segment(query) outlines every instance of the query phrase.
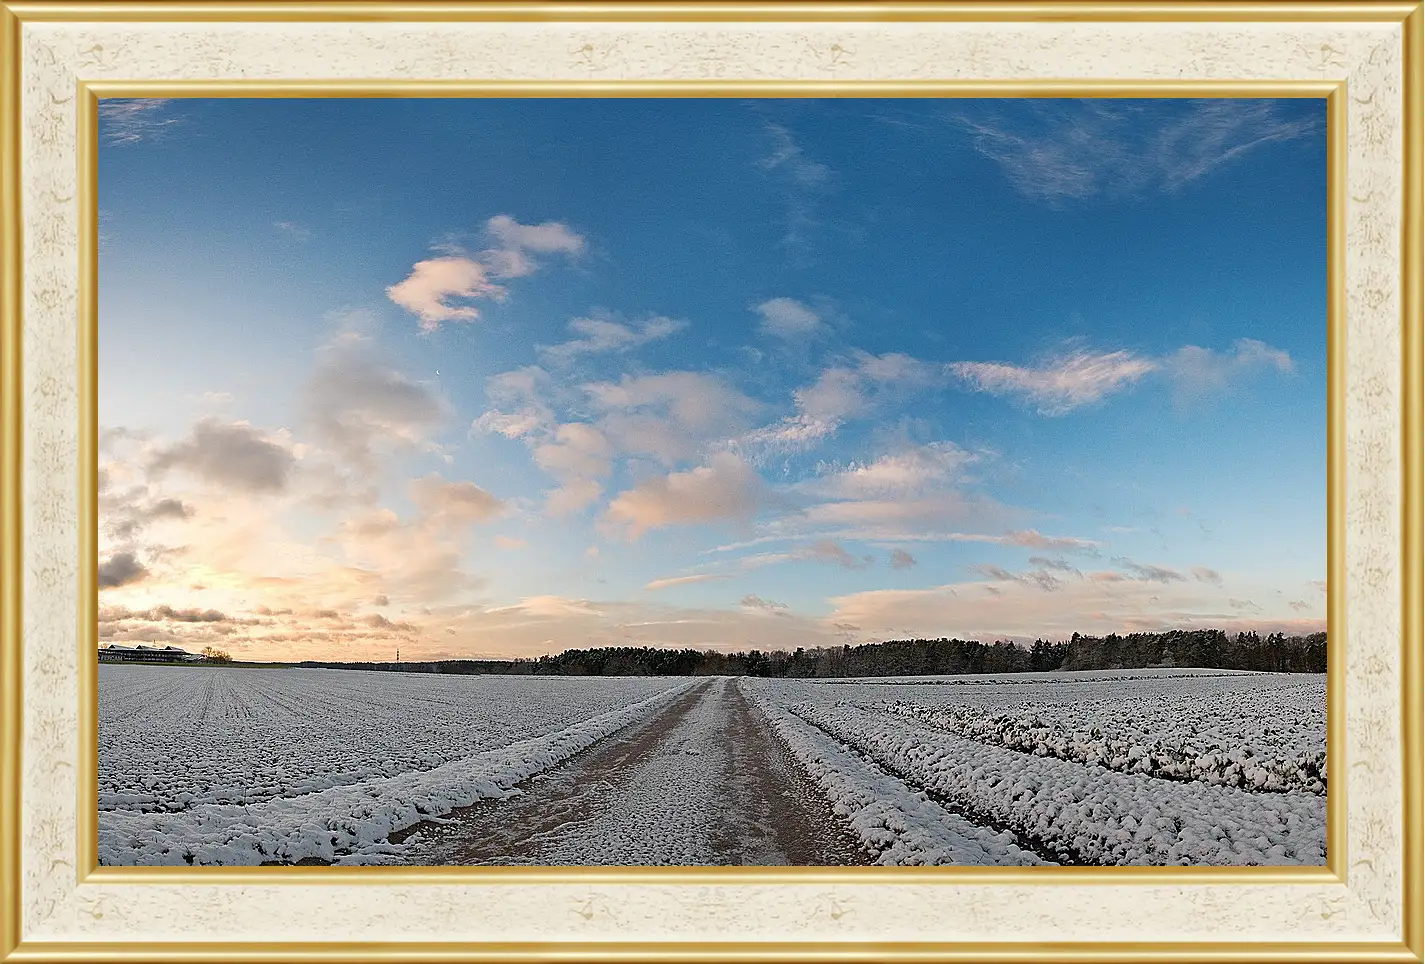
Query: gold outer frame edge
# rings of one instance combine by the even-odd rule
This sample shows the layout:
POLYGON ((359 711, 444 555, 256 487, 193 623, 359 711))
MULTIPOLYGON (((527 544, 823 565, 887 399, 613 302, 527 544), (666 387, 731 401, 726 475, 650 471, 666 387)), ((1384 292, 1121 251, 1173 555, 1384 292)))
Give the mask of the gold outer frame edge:
POLYGON ((467 0, 421 0, 397 5, 379 0, 336 0, 329 2, 266 0, 149 0, 145 2, 18 2, 10 7, 26 21, 146 21, 187 22, 237 19, 268 22, 367 21, 552 21, 575 22, 658 21, 681 22, 944 21, 1072 21, 1105 20, 1121 22, 1247 20, 1270 22, 1337 21, 1405 21, 1417 4, 1384 0, 1340 0, 1265 2, 1261 0, 1190 2, 1178 0, 1029 0, 1025 3, 1002 0, 910 0, 871 0, 789 0, 762 3, 755 0, 611 2, 604 0, 496 0, 490 3, 467 0))
POLYGON ((20 941, 20 796, 22 585, 22 457, 21 430, 22 393, 21 314, 22 256, 20 192, 20 108, 19 21, 12 11, 0 8, 0 85, 0 239, 0 902, 0 960, 10 955, 20 941))
POLYGON ((731 98, 757 96, 788 98, 846 98, 879 97, 918 98, 989 97, 1060 98, 1225 97, 1328 98, 1343 85, 1329 81, 1025 81, 1011 80, 989 81, 597 81, 575 80, 539 81, 457 81, 337 80, 228 81, 101 81, 81 83, 81 92, 109 98, 163 97, 168 98, 401 98, 406 97, 603 98, 731 98))
MULTIPOLYGON (((78 516, 80 564, 78 574, 78 614, 79 666, 87 667, 89 651, 97 651, 98 591, 98 145, 97 98, 80 86, 75 104, 81 118, 77 143, 77 183, 79 187, 79 323, 77 327, 77 354, 81 386, 79 394, 79 471, 78 516)), ((91 859, 97 861, 97 761, 98 680, 97 661, 93 672, 80 671, 79 724, 81 756, 87 756, 87 733, 94 733, 96 741, 94 766, 83 769, 78 814, 81 831, 79 853, 80 882, 91 859), (93 786, 85 786, 91 773, 94 779, 93 786), (94 848, 86 853, 86 842, 94 848)))
POLYGON ((1327 354, 1326 497, 1327 519, 1327 770, 1336 776, 1327 785, 1327 866, 1338 879, 1345 880, 1347 866, 1346 785, 1338 776, 1345 771, 1342 758, 1345 740, 1345 675, 1347 634, 1345 588, 1346 505, 1345 501, 1346 339, 1346 202, 1347 96, 1344 84, 1327 96, 1327 354))
MULTIPOLYGON (((24 21, 453 21, 834 20, 1389 21, 1403 24, 1405 61, 1404 216, 1402 224, 1402 443, 1403 751, 1405 764, 1404 931, 1403 943, 1262 944, 1223 942, 1166 945, 1143 942, 945 945, 916 943, 830 944, 594 943, 590 944, 306 943, 250 945, 177 942, 154 946, 102 942, 19 944, 19 813, 16 807, 0 807, 0 959, 47 961, 202 961, 341 960, 364 956, 395 960, 887 960, 1086 960, 1421 961, 1421 538, 1421 452, 1411 441, 1421 437, 1421 15, 1420 3, 947 3, 672 4, 668 3, 369 3, 177 3, 0 3, 0 207, 4 208, 0 255, 0 504, 0 743, 0 800, 17 800, 20 768, 21 570, 21 280, 19 32, 24 21)), ((1328 600, 1332 664, 1339 665, 1344 609, 1328 600)), ((1164 868, 1118 868, 1119 881, 1151 879, 1164 868)), ((1341 495, 1328 476, 1328 503, 1341 495)), ((303 882, 325 879, 320 868, 303 882)), ((1339 193, 1329 210, 1345 206, 1339 193)), ((223 96, 211 90, 187 96, 223 96)), ((604 879, 580 873, 580 882, 604 879)), ((361 96, 351 89, 331 96, 361 96)), ((1332 854, 1341 852, 1331 831, 1332 854)), ((81 212, 81 224, 96 226, 81 212)), ((713 883, 700 871, 697 882, 713 883)))
POLYGON ((99 942, 54 943, 23 946, 6 960, 15 964, 95 964, 96 960, 116 964, 270 964, 340 964, 354 960, 377 960, 402 964, 526 964, 530 962, 597 962, 601 964, 742 964, 824 962, 828 964, 879 964, 890 961, 924 964, 958 962, 972 964, 1041 964, 1050 960, 1067 964, 1121 964, 1150 960, 1158 964, 1333 964, 1344 960, 1357 964, 1417 964, 1419 957, 1393 942, 1285 943, 1267 945, 1238 942, 1156 944, 1148 942, 1045 942, 985 942, 954 945, 913 942, 834 942, 794 943, 756 942, 656 942, 478 943, 284 943, 267 947, 226 943, 178 942, 146 945, 99 942))
MULTIPOLYGON (((857 82, 819 81, 313 81, 264 81, 81 82, 79 86, 80 324, 80 532, 81 588, 79 632, 80 764, 78 774, 78 880, 110 884, 365 883, 673 883, 720 884, 817 883, 948 884, 973 882, 1118 885, 1124 882, 1191 884, 1314 884, 1343 879, 1346 863, 1345 786, 1340 780, 1327 784, 1328 848, 1326 866, 1308 867, 898 867, 705 867, 556 868, 538 867, 100 867, 97 860, 97 664, 91 657, 97 646, 97 336, 97 110, 99 97, 512 97, 749 97, 893 96, 930 98, 998 96, 1194 97, 1211 96, 1324 98, 1327 106, 1328 372, 1328 666, 1344 667, 1344 455, 1345 85, 1338 82, 1022 81, 857 82)), ((1328 771, 1344 773, 1344 677, 1328 673, 1328 771)))
POLYGON ((1425 954, 1425 826, 1425 791, 1422 787, 1425 751, 1425 725, 1422 721, 1422 703, 1425 699, 1425 549, 1425 399, 1425 299, 1422 295, 1422 273, 1425 269, 1425 131, 1425 11, 1418 5, 1403 24, 1403 201, 1401 246, 1402 406, 1402 598, 1402 763, 1404 827, 1403 846, 1404 944, 1420 960, 1425 954))

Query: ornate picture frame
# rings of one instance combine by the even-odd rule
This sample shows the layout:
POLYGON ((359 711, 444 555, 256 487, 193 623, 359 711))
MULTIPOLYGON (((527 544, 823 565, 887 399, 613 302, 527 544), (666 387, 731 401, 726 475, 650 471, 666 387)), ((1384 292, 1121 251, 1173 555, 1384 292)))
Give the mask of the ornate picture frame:
POLYGON ((2 2, 0 366, 3 442, 0 707, 0 955, 12 961, 545 960, 1422 960, 1422 768, 1422 126, 1422 5, 1418 2, 717 2, 201 2, 2 2), (1328 694, 1328 866, 1319 868, 423 868, 375 867, 99 868, 96 857, 97 195, 98 99, 106 97, 459 97, 1244 97, 1319 97, 1327 101, 1329 159, 1328 694))

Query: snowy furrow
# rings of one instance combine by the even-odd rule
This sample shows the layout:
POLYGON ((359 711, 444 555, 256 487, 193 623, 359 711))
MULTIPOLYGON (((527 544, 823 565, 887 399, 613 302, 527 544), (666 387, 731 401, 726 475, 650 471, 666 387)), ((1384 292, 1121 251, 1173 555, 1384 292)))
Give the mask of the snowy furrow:
POLYGON ((385 842, 391 833, 486 799, 500 799, 519 794, 516 784, 565 760, 604 737, 654 712, 696 684, 688 679, 638 702, 582 721, 554 733, 446 763, 431 769, 336 787, 291 798, 275 798, 249 805, 202 804, 177 814, 111 810, 99 812, 99 860, 102 865, 198 864, 253 865, 268 861, 293 862, 310 856, 339 863, 383 863, 399 855, 401 848, 385 842))
MULTIPOLYGON (((1324 793, 1326 781, 1326 680, 1323 674, 1224 673, 1150 674, 1136 670, 1111 679, 1100 673, 1049 673, 991 677, 944 677, 939 685, 918 685, 881 680, 851 681, 781 681, 785 700, 812 699, 822 702, 848 700, 864 706, 908 705, 927 713, 942 711, 955 716, 982 716, 1061 730, 1069 742, 1106 742, 1101 760, 1090 746, 1081 755, 1067 748, 1063 757, 1110 766, 1119 749, 1164 747, 1163 776, 1189 779, 1196 768, 1205 781, 1250 786, 1242 771, 1256 766, 1268 771, 1264 790, 1304 789, 1324 793), (1201 760, 1183 770, 1174 758, 1201 760), (1227 774, 1233 761, 1240 769, 1227 774)), ((988 731, 977 727, 974 738, 987 739, 988 731)))
POLYGON ((901 699, 879 708, 979 742, 1040 756, 1048 756, 1129 773, 1141 773, 1165 779, 1188 780, 1269 792, 1296 790, 1325 795, 1326 757, 1324 749, 1287 756, 1260 757, 1251 747, 1224 745, 1201 734, 1193 734, 1187 745, 1142 729, 1115 730, 1107 720, 1090 726, 1079 706, 1070 721, 1055 717, 1063 708, 1042 706, 996 713, 971 706, 932 708, 901 699))
POLYGON ((975 742, 901 718, 841 703, 830 705, 808 702, 789 707, 794 713, 896 772, 1001 826, 1012 827, 1022 838, 1042 843, 1044 849, 1076 864, 1322 864, 1325 856, 1325 799, 1308 793, 1266 794, 1198 783, 1177 783, 1044 757, 1037 757, 975 742))
POLYGON ((814 781, 832 802, 836 813, 846 818, 863 845, 876 855, 877 865, 1038 865, 1046 862, 1016 845, 1012 834, 979 827, 932 801, 923 791, 918 791, 861 758, 821 730, 758 697, 754 689, 748 693, 814 781))

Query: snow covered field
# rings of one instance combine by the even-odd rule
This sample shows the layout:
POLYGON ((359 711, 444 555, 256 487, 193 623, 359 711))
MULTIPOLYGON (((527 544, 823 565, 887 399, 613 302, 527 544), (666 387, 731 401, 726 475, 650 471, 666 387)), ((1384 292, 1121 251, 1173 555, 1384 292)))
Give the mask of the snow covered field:
POLYGON ((510 794, 516 782, 547 768, 664 703, 692 683, 685 679, 457 676, 307 669, 101 665, 99 689, 99 839, 101 863, 244 863, 346 855, 349 861, 380 853, 389 832, 482 799, 510 794))
MULTIPOLYGON (((1218 673, 1197 671, 1107 674, 1100 672, 850 681, 744 680, 770 715, 804 731, 802 742, 830 739, 981 827, 997 828, 1049 861, 1082 864, 1322 864, 1325 858, 1325 676, 1218 673)), ((836 769, 824 751, 801 749, 822 768, 836 769)))
POLYGON ((731 863, 811 859, 889 864, 1321 864, 1325 855, 1325 677, 1184 670, 861 680, 807 680, 453 676, 328 670, 117 666, 100 667, 99 840, 102 864, 249 864, 310 858, 345 863, 499 860, 504 843, 525 862, 565 863, 565 854, 612 854, 599 826, 698 826, 700 845, 628 859, 640 863, 694 862, 731 863), (646 792, 649 784, 671 788, 670 767, 683 773, 690 795, 718 805, 690 809, 675 792, 646 792), (442 829, 438 850, 429 831, 400 834, 419 825, 442 829), (552 807, 581 815, 572 822, 544 812, 552 807))

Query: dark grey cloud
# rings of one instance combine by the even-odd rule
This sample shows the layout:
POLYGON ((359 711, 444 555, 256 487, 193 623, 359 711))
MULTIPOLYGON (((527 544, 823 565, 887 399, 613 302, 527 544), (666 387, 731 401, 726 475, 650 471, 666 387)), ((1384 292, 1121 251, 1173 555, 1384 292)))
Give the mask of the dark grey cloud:
POLYGON ((1082 576, 1081 570, 1062 559, 1040 556, 1032 556, 1028 558, 1030 564, 1041 569, 1063 572, 1077 576, 1082 576))
POLYGON ((766 599, 754 594, 747 594, 739 600, 739 605, 746 609, 761 610, 769 613, 778 614, 784 613, 789 607, 785 604, 766 599))
POLYGON ((908 552, 902 549, 897 548, 892 550, 889 561, 890 567, 894 570, 903 570, 915 567, 918 564, 916 559, 908 552))
POLYGON ((251 492, 279 492, 286 488, 295 464, 295 457, 289 449, 271 440, 258 430, 243 422, 228 422, 207 418, 195 424, 189 438, 158 452, 149 464, 150 470, 159 475, 176 467, 219 485, 251 492))
POLYGON ((1191 571, 1194 578, 1198 581, 1221 586, 1223 581, 1219 572, 1213 569, 1203 566, 1194 566, 1191 571))
POLYGON ((307 416, 319 438, 341 456, 360 467, 374 466, 379 449, 415 447, 439 429, 448 419, 448 407, 444 400, 428 387, 377 361, 366 337, 347 333, 321 350, 317 364, 306 387, 305 406, 307 416))
POLYGON ((135 553, 128 551, 116 553, 98 565, 98 589, 112 588, 140 581, 148 575, 148 569, 137 560, 135 553))
POLYGON ((1148 564, 1141 564, 1129 559, 1121 557, 1115 557, 1112 561, 1121 568, 1130 573, 1136 578, 1141 580, 1157 582, 1165 584, 1177 581, 1185 581, 1186 577, 1175 569, 1148 564))
MULTIPOLYGON (((1005 582, 1016 582, 1050 592, 1057 590, 1061 585, 1060 581, 1045 569, 1037 569, 1016 574, 994 564, 980 564, 969 567, 971 571, 984 575, 993 580, 1005 582)), ((999 595, 998 590, 993 593, 999 595)))

